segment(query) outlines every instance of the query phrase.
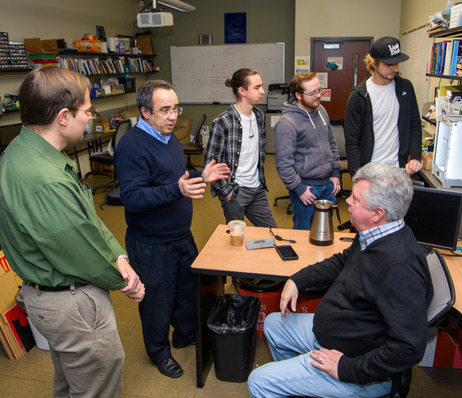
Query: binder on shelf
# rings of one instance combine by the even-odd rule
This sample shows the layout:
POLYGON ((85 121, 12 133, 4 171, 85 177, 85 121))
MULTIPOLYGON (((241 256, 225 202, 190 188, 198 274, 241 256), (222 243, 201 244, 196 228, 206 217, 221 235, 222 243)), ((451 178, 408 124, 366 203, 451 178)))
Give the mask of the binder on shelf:
POLYGON ((448 41, 442 41, 440 47, 440 62, 438 70, 438 74, 443 74, 443 72, 445 67, 446 53, 448 41))
POLYGON ((437 61, 435 71, 434 73, 437 74, 439 74, 440 65, 441 61, 442 47, 442 42, 439 42, 437 48, 437 61))
POLYGON ((438 56, 438 43, 433 43, 432 45, 431 60, 429 64, 430 65, 429 72, 431 74, 436 74, 436 67, 438 56))
POLYGON ((447 44, 445 59, 444 64, 443 75, 450 75, 450 71, 452 55, 452 48, 453 44, 450 40, 447 44))
POLYGON ((457 75, 458 70, 462 70, 462 42, 461 40, 457 40, 457 47, 455 55, 454 66, 453 73, 452 71, 451 75, 457 75))
POLYGON ((453 43, 452 51, 451 64, 450 68, 449 75, 455 75, 456 71, 456 64, 457 56, 459 49, 458 50, 459 44, 459 40, 454 40, 453 43))

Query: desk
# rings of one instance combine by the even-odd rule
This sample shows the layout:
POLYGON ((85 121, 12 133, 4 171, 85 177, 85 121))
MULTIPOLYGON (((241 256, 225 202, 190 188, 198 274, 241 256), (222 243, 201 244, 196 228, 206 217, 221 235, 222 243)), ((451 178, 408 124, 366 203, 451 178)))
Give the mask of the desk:
MULTIPOLYGON (((245 277, 251 278, 256 277, 275 280, 284 280, 305 266, 322 260, 349 247, 351 243, 339 241, 340 237, 353 237, 354 235, 347 233, 336 233, 333 244, 329 246, 316 246, 309 243, 309 231, 286 229, 273 229, 274 233, 286 239, 293 239, 298 243, 290 243, 299 256, 297 261, 283 261, 273 248, 254 250, 247 250, 245 245, 238 247, 231 246, 229 236, 226 232, 228 225, 219 225, 214 232, 192 265, 192 271, 194 275, 196 310, 196 367, 197 387, 202 388, 212 363, 211 352, 205 348, 202 333, 201 305, 200 301, 201 275, 245 277)), ((272 238, 268 228, 254 227, 245 227, 245 240, 253 240, 267 238, 272 238)), ((277 242, 278 246, 289 242, 277 242)))
MULTIPOLYGON (((352 237, 355 235, 348 233, 335 233, 333 245, 327 246, 316 246, 309 243, 309 231, 286 229, 273 229, 274 233, 286 239, 293 239, 298 242, 291 245, 300 257, 295 261, 283 261, 273 248, 254 250, 248 251, 245 246, 237 247, 231 246, 229 236, 226 232, 228 225, 219 225, 214 232, 192 265, 192 271, 194 275, 196 310, 196 375, 197 387, 202 388, 205 383, 212 361, 210 350, 204 349, 204 341, 202 333, 201 305, 200 301, 201 275, 229 276, 240 277, 256 277, 277 280, 284 280, 307 265, 323 260, 349 247, 351 243, 340 241, 340 237, 352 237)), ((462 294, 462 257, 454 257, 444 256, 451 273, 454 283, 457 297, 462 294)), ((245 240, 252 240, 268 238, 272 237, 268 228, 254 227, 245 227, 245 240)), ((462 312, 462 299, 453 305, 458 311, 462 312)), ((288 242, 277 242, 278 246, 288 242)), ((448 252, 442 251, 443 254, 448 252)))
POLYGON ((424 180, 428 185, 429 187, 438 189, 454 191, 458 192, 462 192, 462 187, 443 187, 441 183, 436 176, 432 175, 432 174, 431 170, 427 170, 422 168, 419 173, 424 180))
POLYGON ((67 145, 64 149, 70 156, 74 155, 76 157, 77 171, 79 178, 83 178, 82 177, 78 153, 85 151, 88 151, 89 158, 93 152, 102 151, 102 147, 103 143, 109 142, 115 133, 115 131, 108 133, 86 133, 80 141, 67 145), (85 148, 78 149, 79 145, 80 146, 84 144, 86 144, 85 148))

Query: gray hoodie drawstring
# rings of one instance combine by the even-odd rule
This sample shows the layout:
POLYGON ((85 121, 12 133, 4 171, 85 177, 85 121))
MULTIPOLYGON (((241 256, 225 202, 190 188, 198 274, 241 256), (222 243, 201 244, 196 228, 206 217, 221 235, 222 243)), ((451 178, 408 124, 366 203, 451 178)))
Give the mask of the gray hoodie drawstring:
MULTIPOLYGON (((314 122, 313 122, 309 112, 305 110, 305 111, 309 117, 310 121, 312 125, 313 129, 316 129, 314 122)), ((324 126, 326 126, 326 123, 323 117, 321 112, 318 111, 318 115, 319 114, 324 126)))

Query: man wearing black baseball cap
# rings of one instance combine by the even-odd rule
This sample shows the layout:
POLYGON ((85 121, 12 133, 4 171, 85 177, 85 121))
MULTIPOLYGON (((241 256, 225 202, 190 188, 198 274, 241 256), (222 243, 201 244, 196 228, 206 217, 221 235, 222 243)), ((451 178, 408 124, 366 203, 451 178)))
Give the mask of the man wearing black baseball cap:
POLYGON ((404 168, 410 176, 421 169, 421 127, 420 116, 413 86, 409 80, 397 76, 398 64, 409 59, 408 55, 402 53, 399 40, 393 37, 385 36, 376 40, 364 60, 370 76, 353 89, 347 104, 345 122, 345 139, 349 171, 352 176, 362 166, 372 161, 404 168))

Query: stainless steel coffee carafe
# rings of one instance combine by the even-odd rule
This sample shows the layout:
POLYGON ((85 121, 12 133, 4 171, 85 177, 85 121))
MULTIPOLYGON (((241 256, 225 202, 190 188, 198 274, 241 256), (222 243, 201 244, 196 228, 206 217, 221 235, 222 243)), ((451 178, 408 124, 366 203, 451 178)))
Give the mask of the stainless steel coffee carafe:
POLYGON ((320 246, 325 246, 333 244, 334 231, 333 233, 332 211, 334 207, 333 203, 328 200, 323 199, 321 200, 316 200, 314 203, 315 209, 314 213, 311 227, 309 235, 309 239, 310 243, 320 246))

